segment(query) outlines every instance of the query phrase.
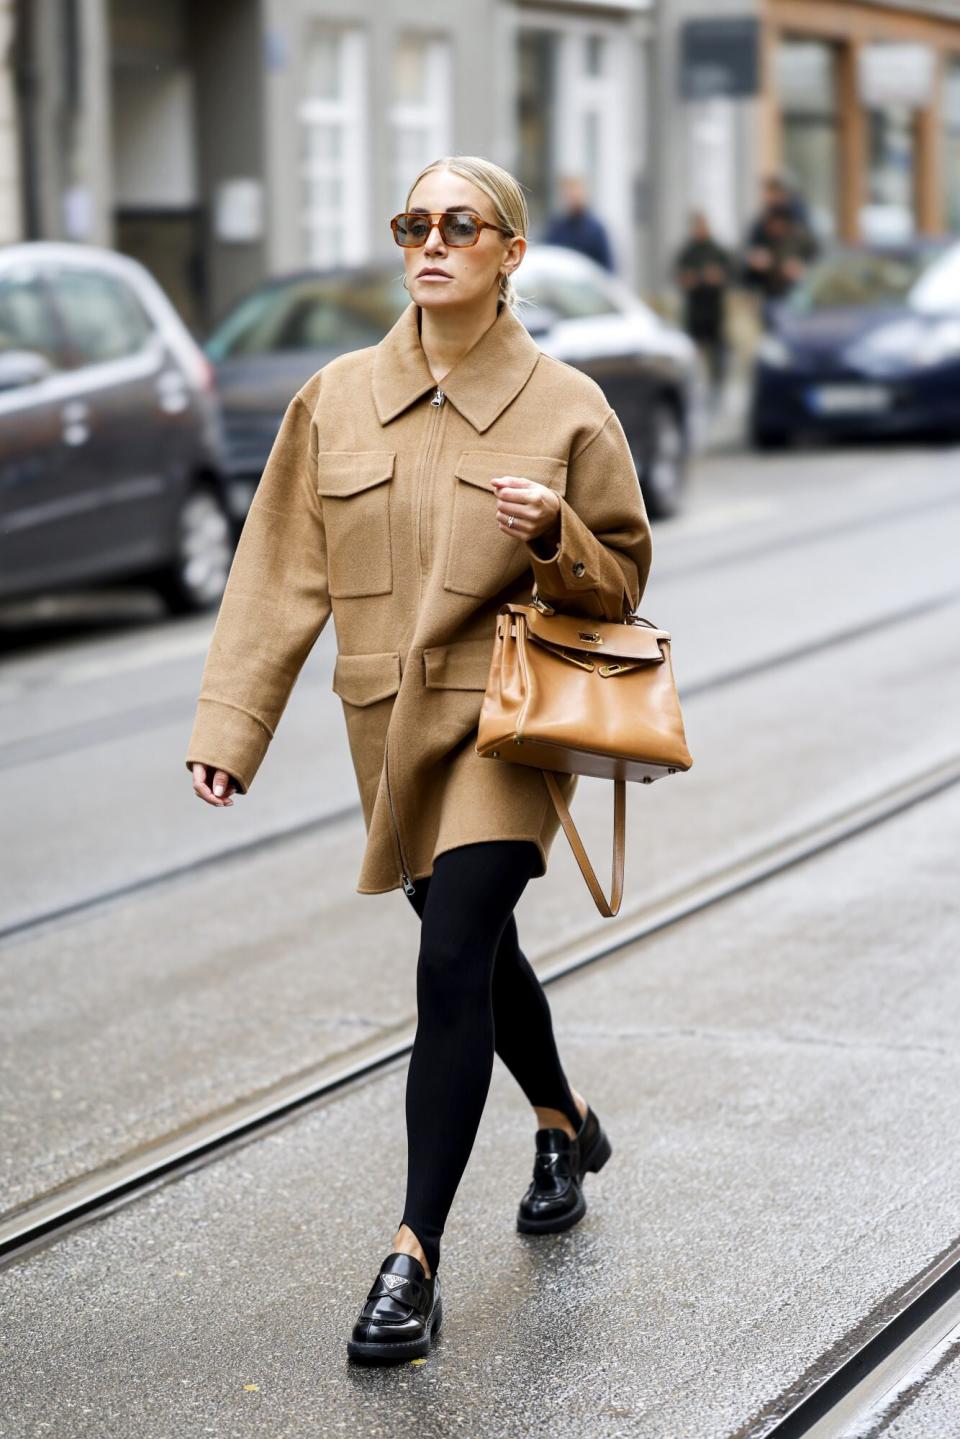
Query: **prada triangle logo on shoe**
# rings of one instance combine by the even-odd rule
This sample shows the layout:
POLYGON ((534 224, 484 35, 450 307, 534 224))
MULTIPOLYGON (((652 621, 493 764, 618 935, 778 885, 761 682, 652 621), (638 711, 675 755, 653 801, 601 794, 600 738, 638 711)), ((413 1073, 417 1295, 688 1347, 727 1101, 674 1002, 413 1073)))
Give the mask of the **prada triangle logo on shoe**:
POLYGON ((403 1284, 407 1283, 407 1277, 401 1274, 391 1273, 384 1273, 381 1277, 384 1284, 391 1289, 403 1284))

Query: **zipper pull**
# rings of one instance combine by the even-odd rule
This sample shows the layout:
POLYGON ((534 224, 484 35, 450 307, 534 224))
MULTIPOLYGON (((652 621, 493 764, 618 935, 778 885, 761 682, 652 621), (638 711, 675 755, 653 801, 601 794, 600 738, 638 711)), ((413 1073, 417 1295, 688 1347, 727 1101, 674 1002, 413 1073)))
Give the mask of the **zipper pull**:
POLYGON ((441 407, 445 399, 445 395, 442 389, 438 386, 434 395, 431 401, 431 405, 438 408, 441 407))
POLYGON ((415 887, 411 879, 406 873, 402 871, 403 889, 408 896, 416 894, 415 887))

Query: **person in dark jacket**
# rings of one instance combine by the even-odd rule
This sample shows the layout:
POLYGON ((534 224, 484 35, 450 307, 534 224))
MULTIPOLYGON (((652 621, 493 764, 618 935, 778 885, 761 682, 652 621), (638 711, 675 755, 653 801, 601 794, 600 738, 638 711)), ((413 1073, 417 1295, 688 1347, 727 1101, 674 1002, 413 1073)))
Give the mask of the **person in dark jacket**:
POLYGON ((684 327, 701 351, 706 363, 714 400, 719 396, 725 374, 727 349, 725 308, 727 291, 732 275, 732 262, 727 252, 713 237, 705 212, 696 211, 691 214, 689 236, 677 254, 674 270, 676 281, 684 295, 684 327))
POLYGON ((579 251, 611 271, 615 269, 608 235, 603 222, 590 210, 584 181, 578 176, 571 175, 562 177, 560 182, 563 199, 563 211, 549 220, 542 238, 544 243, 562 246, 579 251))

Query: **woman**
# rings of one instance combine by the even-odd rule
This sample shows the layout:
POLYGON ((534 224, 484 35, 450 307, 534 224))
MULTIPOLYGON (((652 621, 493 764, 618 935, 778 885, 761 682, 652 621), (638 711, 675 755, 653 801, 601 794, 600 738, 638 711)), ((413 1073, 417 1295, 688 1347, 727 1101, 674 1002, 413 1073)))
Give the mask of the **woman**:
MULTIPOLYGON (((598 1170, 612 1151, 594 1110, 569 1084, 557 1053, 547 998, 519 945, 513 910, 529 879, 543 875, 558 820, 540 770, 479 758, 475 737, 500 604, 528 599, 531 577, 545 601, 573 613, 617 620, 639 603, 650 565, 650 532, 634 466, 620 423, 599 387, 581 372, 542 353, 515 314, 512 276, 526 251, 527 212, 520 186, 506 171, 482 158, 458 156, 435 161, 419 175, 391 229, 403 252, 410 305, 379 345, 336 357, 304 384, 288 406, 241 534, 210 645, 186 761, 198 796, 213 806, 229 806, 252 782, 307 654, 333 611, 339 647, 332 686, 341 698, 368 837, 356 892, 379 893, 402 886, 421 921, 416 987, 417 1025, 406 1087, 407 1185, 402 1220, 347 1342, 350 1357, 384 1363, 426 1354, 440 1324, 439 1239, 480 1123, 496 1050, 519 1083, 536 1114, 534 1175, 518 1207, 517 1226, 533 1235, 567 1228, 584 1214, 583 1173, 598 1170)), ((569 803, 577 777, 560 776, 569 803)))

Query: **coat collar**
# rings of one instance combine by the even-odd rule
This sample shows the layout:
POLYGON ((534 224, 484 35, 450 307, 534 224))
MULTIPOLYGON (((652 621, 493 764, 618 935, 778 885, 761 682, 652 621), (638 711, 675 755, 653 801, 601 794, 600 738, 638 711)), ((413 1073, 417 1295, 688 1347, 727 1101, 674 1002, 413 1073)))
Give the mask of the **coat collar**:
MULTIPOLYGON (((500 309, 496 319, 440 382, 444 393, 478 432, 486 430, 526 384, 542 352, 506 303, 500 309)), ((427 391, 437 388, 420 342, 418 325, 419 307, 412 301, 375 349, 372 376, 373 399, 381 424, 387 424, 427 391)))

